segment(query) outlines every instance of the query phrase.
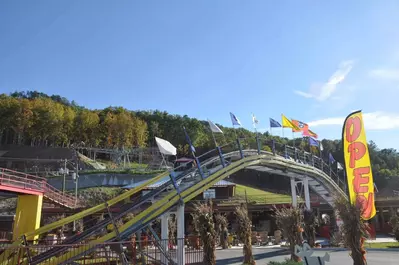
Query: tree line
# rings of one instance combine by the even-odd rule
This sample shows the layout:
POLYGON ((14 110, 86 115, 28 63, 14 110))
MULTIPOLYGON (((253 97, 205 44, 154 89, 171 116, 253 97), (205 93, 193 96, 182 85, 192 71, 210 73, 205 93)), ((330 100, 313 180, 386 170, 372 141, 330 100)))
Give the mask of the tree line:
MULTIPOLYGON (((84 145, 88 147, 117 148, 155 147, 155 136, 166 139, 176 146, 180 156, 190 155, 189 148, 184 134, 183 125, 187 130, 193 144, 199 153, 205 152, 210 149, 214 148, 214 142, 207 122, 183 115, 173 115, 163 111, 131 111, 121 107, 110 107, 103 109, 90 110, 76 103, 58 95, 51 96, 35 91, 0 94, 0 144, 68 147, 72 145, 84 145)), ((394 148, 379 149, 374 142, 370 142, 369 147, 372 165, 377 184, 383 184, 388 179, 399 175, 399 154, 394 148)), ((236 129, 220 126, 224 133, 216 135, 218 144, 222 145, 228 143, 234 142, 237 137, 246 138, 252 148, 256 147, 255 133, 243 128, 236 129)), ((310 151, 320 156, 319 151, 316 147, 310 147, 307 141, 301 138, 291 139, 276 136, 272 136, 266 132, 261 135, 262 138, 273 138, 278 146, 286 144, 310 151)), ((337 162, 343 163, 342 145, 340 140, 334 140, 322 139, 323 148, 321 156, 327 159, 330 152, 337 162)))

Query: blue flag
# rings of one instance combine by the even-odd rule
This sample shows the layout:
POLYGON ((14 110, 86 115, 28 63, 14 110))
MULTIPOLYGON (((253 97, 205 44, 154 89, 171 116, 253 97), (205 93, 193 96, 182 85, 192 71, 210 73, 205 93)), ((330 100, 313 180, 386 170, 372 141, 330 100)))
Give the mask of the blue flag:
POLYGON ((309 145, 314 146, 319 146, 319 144, 317 140, 311 137, 309 137, 309 145))
POLYGON ((238 118, 231 112, 230 113, 230 114, 233 126, 236 125, 241 126, 241 124, 238 118))
POLYGON ((329 153, 329 160, 330 164, 332 164, 336 161, 335 160, 331 153, 329 153))
POLYGON ((185 128, 186 127, 183 127, 186 139, 190 147, 190 150, 194 153, 196 152, 195 148, 192 144, 191 140, 185 128))
POLYGON ((270 119, 270 127, 273 128, 278 127, 282 127, 280 123, 277 121, 271 118, 270 119))

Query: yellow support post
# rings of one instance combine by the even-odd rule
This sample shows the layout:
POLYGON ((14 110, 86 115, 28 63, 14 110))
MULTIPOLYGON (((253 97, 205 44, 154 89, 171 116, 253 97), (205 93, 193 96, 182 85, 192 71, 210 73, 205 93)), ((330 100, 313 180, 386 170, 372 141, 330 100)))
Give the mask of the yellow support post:
MULTIPOLYGON (((24 233, 32 231, 39 228, 40 226, 43 197, 42 195, 18 195, 16 215, 14 222, 13 233, 13 241, 14 241, 21 237, 24 233)), ((27 237, 27 240, 34 240, 38 238, 38 234, 34 236, 27 237)))

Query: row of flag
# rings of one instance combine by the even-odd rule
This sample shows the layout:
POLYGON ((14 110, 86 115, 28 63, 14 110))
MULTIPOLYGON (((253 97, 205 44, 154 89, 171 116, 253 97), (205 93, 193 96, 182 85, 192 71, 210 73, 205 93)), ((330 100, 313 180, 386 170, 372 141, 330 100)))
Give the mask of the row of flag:
MULTIPOLYGON (((318 138, 318 135, 311 130, 310 131, 309 125, 301 121, 292 119, 292 120, 288 119, 285 115, 282 114, 282 122, 280 123, 274 119, 273 118, 269 118, 270 124, 270 128, 291 128, 293 133, 298 132, 302 132, 302 135, 308 137, 312 137, 316 139, 318 138)), ((239 120, 234 114, 230 112, 230 115, 233 126, 238 125, 236 126, 241 126, 241 122, 239 120)), ((252 122, 255 128, 256 128, 256 126, 259 122, 257 118, 256 118, 254 114, 252 114, 252 122)), ((212 130, 212 125, 211 128, 212 130)))
MULTIPOLYGON (((321 142, 317 140, 317 134, 310 130, 308 124, 302 122, 297 120, 289 120, 286 116, 282 115, 282 122, 280 123, 274 119, 270 118, 270 128, 279 128, 277 127, 286 128, 291 128, 293 132, 302 132, 302 135, 309 138, 309 145, 318 147, 321 155, 323 150, 323 146, 321 142)), ((214 123, 208 119, 209 126, 212 133, 223 133, 223 131, 214 123)), ((336 161, 331 153, 328 154, 328 160, 330 165, 337 163, 337 170, 342 170, 343 166, 337 161, 336 161)), ((240 121, 234 114, 230 112, 230 115, 233 126, 242 126, 240 121)), ((195 148, 192 143, 184 127, 184 131, 191 150, 195 154, 195 148)), ((259 122, 257 118, 252 113, 252 121, 255 128, 259 122)))

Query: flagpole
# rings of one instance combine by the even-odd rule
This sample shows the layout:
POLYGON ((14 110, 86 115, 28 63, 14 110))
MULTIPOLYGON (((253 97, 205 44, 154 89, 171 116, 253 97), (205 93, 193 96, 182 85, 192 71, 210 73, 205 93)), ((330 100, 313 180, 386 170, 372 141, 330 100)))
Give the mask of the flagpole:
POLYGON ((293 142, 293 146, 295 149, 295 142, 294 131, 292 131, 293 142))
POLYGON ((236 139, 238 139, 237 132, 236 134, 236 129, 233 122, 233 129, 236 139))
POLYGON ((216 148, 217 147, 218 147, 216 140, 216 139, 212 130, 211 131, 216 148))

